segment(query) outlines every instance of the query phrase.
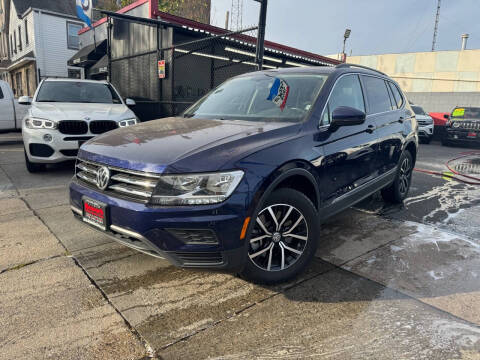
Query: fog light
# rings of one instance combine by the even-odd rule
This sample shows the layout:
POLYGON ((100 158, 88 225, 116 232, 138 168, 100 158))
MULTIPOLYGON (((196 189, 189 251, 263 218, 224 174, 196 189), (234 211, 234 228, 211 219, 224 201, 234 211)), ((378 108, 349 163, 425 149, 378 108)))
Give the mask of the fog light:
POLYGON ((46 142, 51 142, 53 138, 52 139, 52 135, 48 134, 46 134, 43 136, 43 140, 46 142))

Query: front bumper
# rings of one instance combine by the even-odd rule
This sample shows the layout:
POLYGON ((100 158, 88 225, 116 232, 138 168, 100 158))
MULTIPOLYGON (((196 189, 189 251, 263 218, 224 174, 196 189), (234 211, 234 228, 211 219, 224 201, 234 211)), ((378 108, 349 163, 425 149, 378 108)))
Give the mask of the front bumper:
POLYGON ((22 129, 22 133, 24 146, 30 161, 36 163, 56 163, 71 160, 75 160, 80 144, 92 138, 95 135, 69 135, 61 134, 58 130, 40 129, 29 129, 24 126, 22 129), (45 145, 52 149, 41 156, 37 156, 32 151, 37 144, 45 148, 45 145), (51 141, 45 141, 43 137, 47 134, 51 135, 52 139, 51 141))
POLYGON ((430 125, 419 125, 418 131, 418 135, 421 137, 428 138, 432 137, 434 133, 434 125, 433 123, 430 125))
POLYGON ((108 224, 107 231, 100 230, 86 223, 85 225, 103 233, 119 243, 155 257, 164 258, 178 267, 219 269, 236 272, 241 270, 246 259, 245 241, 239 239, 245 216, 245 194, 241 191, 236 191, 227 201, 221 204, 200 206, 160 207, 114 197, 92 189, 74 180, 70 185, 70 200, 73 213, 76 219, 82 221, 83 213, 83 198, 87 197, 108 205, 108 224), (215 244, 209 243, 203 244, 198 241, 190 243, 174 235, 173 230, 179 229, 198 232, 208 230, 214 233, 217 239, 215 244))
POLYGON ((480 143, 480 131, 470 130, 464 130, 448 128, 445 133, 445 139, 451 142, 474 143, 480 143), (473 133, 477 134, 475 135, 477 136, 470 136, 468 135, 473 133))

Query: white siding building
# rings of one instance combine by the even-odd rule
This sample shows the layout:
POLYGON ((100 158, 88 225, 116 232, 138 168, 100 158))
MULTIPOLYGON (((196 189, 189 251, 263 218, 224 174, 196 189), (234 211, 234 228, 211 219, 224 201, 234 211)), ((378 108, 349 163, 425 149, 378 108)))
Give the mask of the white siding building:
POLYGON ((9 29, 10 59, 11 63, 8 68, 9 81, 16 96, 28 95, 32 96, 39 82, 46 77, 82 77, 79 68, 68 68, 67 61, 80 49, 78 32, 83 27, 83 23, 77 19, 75 11, 75 2, 66 0, 51 1, 47 0, 6 0, 10 2, 9 29))

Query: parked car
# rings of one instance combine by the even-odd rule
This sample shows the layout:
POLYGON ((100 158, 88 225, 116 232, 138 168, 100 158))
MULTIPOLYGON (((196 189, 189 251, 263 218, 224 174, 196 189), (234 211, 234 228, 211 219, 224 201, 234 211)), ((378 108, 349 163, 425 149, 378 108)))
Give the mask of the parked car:
POLYGON ((7 82, 0 80, 0 131, 14 130, 21 129, 21 124, 22 120, 27 112, 28 108, 27 106, 21 105, 18 102, 15 98, 12 90, 10 86, 7 82))
POLYGON ((480 107, 456 107, 450 115, 445 116, 448 120, 445 130, 445 134, 442 140, 442 145, 447 146, 457 143, 465 144, 474 143, 480 143, 480 107))
POLYGON ((130 99, 123 100, 118 92, 110 83, 102 81, 63 79, 46 79, 41 82, 34 96, 33 100, 27 97, 20 98, 19 103, 31 105, 23 122, 22 127, 26 165, 29 172, 37 172, 43 170, 48 163, 56 163, 76 158, 80 145, 95 136, 120 127, 126 127, 136 124, 138 120, 132 110, 128 108, 136 103, 130 99))
POLYGON ((419 140, 424 143, 429 144, 434 134, 434 122, 431 116, 426 113, 423 108, 417 105, 411 105, 411 107, 414 112, 415 113, 419 128, 418 129, 419 140))
POLYGON ((334 68, 324 67, 281 69, 244 74, 227 81, 189 108, 182 116, 157 120, 101 135, 82 145, 77 160, 75 176, 70 185, 71 208, 76 218, 123 244, 153 256, 165 258, 179 267, 219 269, 235 272, 256 282, 273 283, 288 280, 304 270, 314 256, 320 236, 319 227, 324 220, 380 190, 387 201, 401 202, 408 194, 418 146, 417 123, 413 112, 397 84, 385 74, 366 68, 344 64, 334 68))

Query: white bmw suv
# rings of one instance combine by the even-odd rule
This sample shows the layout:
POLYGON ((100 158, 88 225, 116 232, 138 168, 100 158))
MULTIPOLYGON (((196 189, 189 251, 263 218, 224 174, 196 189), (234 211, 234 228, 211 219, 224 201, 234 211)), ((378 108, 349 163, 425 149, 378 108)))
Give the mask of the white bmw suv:
POLYGON ((22 123, 22 132, 24 144, 26 165, 29 172, 37 172, 43 170, 48 163, 56 163, 76 158, 79 148, 83 143, 96 136, 119 127, 131 126, 137 123, 138 119, 129 107, 135 105, 134 101, 130 99, 123 100, 114 87, 106 81, 78 80, 73 79, 46 79, 41 82, 33 98, 23 97, 19 99, 20 104, 31 105, 22 123))

